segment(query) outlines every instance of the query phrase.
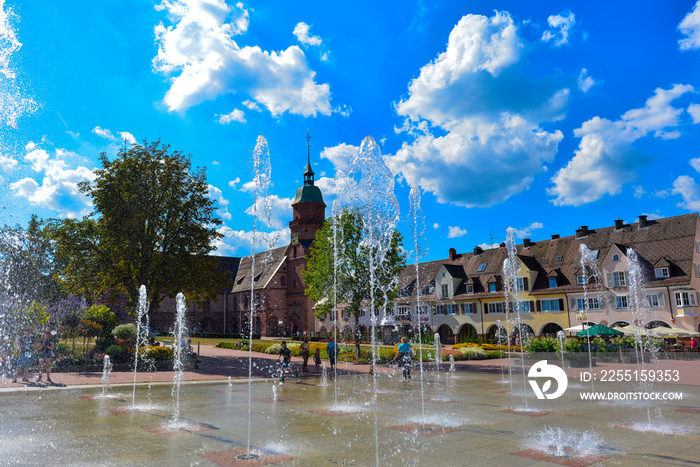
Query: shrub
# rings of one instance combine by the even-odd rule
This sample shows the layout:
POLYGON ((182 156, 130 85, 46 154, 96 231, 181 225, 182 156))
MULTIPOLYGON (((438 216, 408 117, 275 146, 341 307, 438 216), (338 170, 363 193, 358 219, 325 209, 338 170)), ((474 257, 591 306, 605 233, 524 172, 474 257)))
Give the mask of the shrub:
POLYGON ((103 335, 97 338, 95 344, 95 350, 105 351, 109 347, 116 344, 116 340, 113 335, 109 334, 103 335))
POLYGON ((552 337, 536 337, 528 340, 526 345, 527 351, 531 353, 540 352, 555 352, 559 350, 559 344, 557 339, 552 337))
POLYGON ((128 350, 118 345, 111 345, 105 350, 105 354, 110 355, 110 360, 114 363, 123 363, 129 361, 131 354, 128 350))
MULTIPOLYGON (((267 348, 263 351, 268 354, 280 354, 281 350, 281 343, 275 343, 267 348)), ((300 343, 287 343, 287 346, 291 352, 292 356, 298 356, 300 347, 300 343)))
POLYGON ((487 359, 488 356, 485 350, 479 347, 465 347, 460 349, 460 352, 465 356, 467 360, 478 360, 487 359))
POLYGON ((236 350, 243 350, 247 351, 250 347, 248 342, 222 342, 216 345, 217 348, 224 348, 236 350))
POLYGON ((502 357, 508 355, 503 353, 499 351, 486 351, 487 356, 489 359, 502 358, 502 357))
POLYGON ((476 347, 479 345, 475 343, 467 342, 469 343, 464 343, 456 344, 451 347, 454 350, 458 350, 465 347, 476 347))
POLYGON ((171 347, 157 346, 147 348, 145 353, 146 357, 152 360, 161 361, 172 360, 174 356, 174 349, 171 347))
POLYGON ((124 324, 117 326, 112 330, 112 334, 115 338, 115 339, 121 343, 128 343, 132 345, 136 342, 136 337, 137 331, 136 326, 132 323, 124 324))
POLYGON ((115 313, 113 313, 106 305, 93 305, 86 311, 87 318, 92 321, 99 324, 101 327, 102 336, 109 335, 114 328, 120 323, 115 313))

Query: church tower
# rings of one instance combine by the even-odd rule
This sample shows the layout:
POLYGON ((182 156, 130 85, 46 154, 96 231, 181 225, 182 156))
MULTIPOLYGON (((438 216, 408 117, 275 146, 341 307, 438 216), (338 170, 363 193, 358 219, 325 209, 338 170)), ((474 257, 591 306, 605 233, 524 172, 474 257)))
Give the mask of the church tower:
POLYGON ((323 225, 325 218, 325 205, 320 189, 314 185, 314 174, 310 162, 310 136, 307 132, 307 164, 305 172, 303 185, 297 190, 296 195, 291 205, 293 209, 293 220, 288 223, 291 233, 291 241, 287 251, 287 307, 290 321, 296 324, 298 328, 309 333, 314 330, 313 302, 304 294, 305 286, 301 274, 306 265, 305 256, 309 255, 316 233, 323 225))

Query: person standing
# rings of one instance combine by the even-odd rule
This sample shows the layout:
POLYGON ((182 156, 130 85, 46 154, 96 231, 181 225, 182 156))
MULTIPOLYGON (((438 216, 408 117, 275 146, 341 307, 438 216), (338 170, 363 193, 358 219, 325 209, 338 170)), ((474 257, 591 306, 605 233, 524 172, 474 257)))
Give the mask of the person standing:
POLYGON ((319 373, 321 364, 322 364, 321 358, 320 349, 319 347, 316 347, 314 357, 314 361, 316 368, 316 372, 319 373))
POLYGON ((53 337, 52 338, 51 333, 48 329, 44 331, 43 338, 38 343, 39 372, 39 376, 37 382, 42 382, 42 371, 45 371, 47 376, 47 382, 52 383, 50 372, 51 362, 55 355, 54 351, 55 345, 53 337))
POLYGON ((303 341, 300 347, 300 354, 303 360, 302 363, 302 372, 307 372, 307 367, 308 361, 310 354, 309 341, 309 337, 305 336, 303 341))
POLYGON ((411 345, 407 341, 406 337, 401 337, 401 343, 398 347, 397 356, 396 354, 395 360, 398 359, 400 365, 403 369, 403 379, 412 379, 410 374, 413 358, 415 352, 411 345))
POLYGON ((337 358, 337 346, 335 341, 335 337, 332 337, 327 345, 327 354, 330 362, 331 370, 334 371, 337 358))
POLYGON ((286 346, 286 341, 281 341, 281 347, 280 354, 278 360, 282 359, 281 374, 280 382, 284 382, 285 376, 291 360, 291 350, 286 346))
POLYGON ((23 373, 22 382, 28 382, 28 368, 32 365, 34 358, 34 352, 36 339, 32 333, 33 329, 30 325, 25 328, 25 334, 18 339, 18 344, 20 353, 17 366, 15 377, 11 382, 16 383, 21 370, 23 373))

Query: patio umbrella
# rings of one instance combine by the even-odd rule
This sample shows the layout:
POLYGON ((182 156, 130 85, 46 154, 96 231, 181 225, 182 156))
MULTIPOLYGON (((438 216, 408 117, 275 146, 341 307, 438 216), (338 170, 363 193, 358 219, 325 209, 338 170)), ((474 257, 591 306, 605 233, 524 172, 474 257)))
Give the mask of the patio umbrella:
POLYGON ((688 337, 695 336, 700 336, 700 333, 680 328, 674 327, 668 328, 664 326, 659 326, 649 330, 654 336, 668 338, 688 337))
POLYGON ((609 337, 623 335, 622 331, 599 324, 598 324, 576 334, 578 337, 597 336, 605 337, 609 337))
POLYGON ((568 332, 579 332, 583 330, 583 325, 579 325, 571 327, 564 329, 564 330, 568 332))
POLYGON ((620 331, 625 335, 635 335, 635 334, 644 336, 645 334, 646 336, 646 329, 643 328, 639 326, 628 325, 620 327, 614 329, 616 329, 620 331))

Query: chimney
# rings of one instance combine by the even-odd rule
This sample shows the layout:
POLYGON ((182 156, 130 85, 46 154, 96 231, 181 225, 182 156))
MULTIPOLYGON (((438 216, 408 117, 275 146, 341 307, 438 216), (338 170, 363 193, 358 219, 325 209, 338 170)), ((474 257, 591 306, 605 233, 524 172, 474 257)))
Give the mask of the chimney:
POLYGON ((480 254, 483 253, 483 249, 479 246, 475 246, 474 249, 474 254, 475 256, 480 254))
POLYGON ((623 226, 624 222, 623 220, 618 218, 618 219, 615 220, 615 230, 621 230, 623 226))
POLYGON ((455 260, 457 255, 456 253, 456 249, 452 248, 450 248, 449 251, 449 259, 450 261, 454 261, 455 260))
POLYGON ((647 216, 645 215, 640 215, 639 217, 638 215, 639 221, 639 229, 643 229, 647 227, 647 216))
POLYGON ((501 242, 503 243, 500 243, 500 247, 503 248, 505 248, 506 245, 505 242, 501 242))
POLYGON ((580 229, 576 229, 576 238, 580 238, 584 237, 588 235, 588 227, 587 225, 583 225, 580 229))
POLYGON ((532 243, 530 238, 525 238, 524 240, 524 244, 523 244, 525 248, 531 247, 530 246, 534 243, 532 243))
POLYGON ((558 234, 552 234, 551 236, 552 240, 555 240, 560 238, 560 235, 558 234))

